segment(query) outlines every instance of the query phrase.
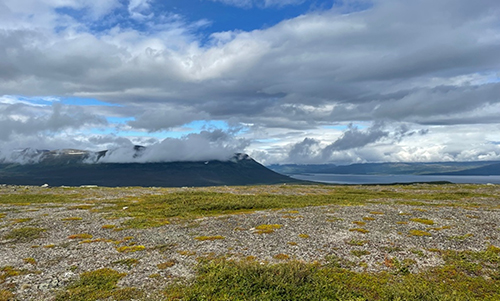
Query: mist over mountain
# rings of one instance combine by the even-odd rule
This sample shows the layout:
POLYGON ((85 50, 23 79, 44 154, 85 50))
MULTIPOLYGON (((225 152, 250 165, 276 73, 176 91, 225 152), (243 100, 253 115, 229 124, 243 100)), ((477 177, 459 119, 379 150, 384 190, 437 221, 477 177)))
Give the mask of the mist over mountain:
POLYGON ((201 154, 196 158, 207 158, 203 160, 186 160, 192 156, 188 154, 180 154, 176 156, 185 160, 164 162, 159 161, 161 157, 157 150, 137 145, 129 149, 123 149, 105 150, 96 152, 74 149, 52 150, 22 149, 3 155, 0 160, 0 184, 23 185, 39 185, 48 184, 52 186, 69 186, 94 185, 115 187, 126 186, 147 186, 170 187, 196 186, 238 185, 293 183, 302 182, 269 170, 245 154, 237 153, 230 156, 225 155, 211 156, 211 153, 201 154))

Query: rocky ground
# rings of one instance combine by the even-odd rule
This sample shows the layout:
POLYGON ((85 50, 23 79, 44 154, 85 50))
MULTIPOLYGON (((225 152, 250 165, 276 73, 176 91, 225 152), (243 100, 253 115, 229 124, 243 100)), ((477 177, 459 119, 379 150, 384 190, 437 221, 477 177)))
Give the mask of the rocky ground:
MULTIPOLYGON (((90 211, 87 203, 9 204, 2 203, 2 195, 30 192, 50 195, 50 188, 4 186, 0 190, 0 269, 0 289, 9 290, 20 300, 49 300, 82 272, 108 267, 127 274, 119 283, 122 287, 136 287, 148 294, 145 299, 154 299, 165 285, 176 279, 188 279, 194 275, 197 259, 205 257, 226 256, 232 258, 250 258, 264 262, 280 262, 292 259, 308 261, 321 261, 333 255, 349 263, 350 268, 357 271, 377 271, 389 268, 386 263, 389 258, 396 258, 414 272, 428 267, 443 263, 436 250, 483 250, 490 245, 500 246, 500 212, 495 199, 475 200, 487 202, 488 206, 455 207, 451 206, 432 206, 432 200, 426 205, 396 205, 389 200, 379 203, 360 206, 341 206, 337 205, 269 210, 188 220, 173 221, 169 224, 149 229, 121 229, 120 224, 126 219, 112 219, 95 209, 107 205, 106 199, 118 197, 115 190, 112 196, 106 196, 106 190, 89 194, 95 205, 90 211), (20 228, 45 229, 38 233, 17 237, 12 235, 13 231, 20 228)), ((123 190, 119 197, 141 195, 141 188, 123 190)), ((232 188, 219 188, 226 192, 232 188)), ((500 187, 494 187, 497 194, 500 187)), ((244 193, 254 193, 249 189, 244 193)))

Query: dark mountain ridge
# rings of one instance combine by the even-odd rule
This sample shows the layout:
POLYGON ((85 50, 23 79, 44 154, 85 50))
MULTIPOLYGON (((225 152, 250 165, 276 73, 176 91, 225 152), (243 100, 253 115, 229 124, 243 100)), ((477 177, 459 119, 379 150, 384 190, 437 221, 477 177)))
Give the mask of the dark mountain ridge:
POLYGON ((346 165, 322 164, 311 164, 299 165, 295 164, 273 165, 267 167, 279 173, 288 175, 313 173, 318 174, 348 174, 371 175, 396 175, 400 174, 427 175, 500 175, 500 162, 496 161, 473 161, 471 162, 441 162, 419 163, 407 163, 403 162, 391 163, 365 163, 346 165))
MULTIPOLYGON (((136 186, 178 187, 189 186, 247 185, 265 184, 296 183, 302 182, 272 171, 257 162, 247 155, 239 153, 225 161, 217 160, 189 162, 122 163, 100 163, 108 151, 92 152, 77 150, 60 150, 52 151, 27 149, 14 156, 14 160, 10 162, 0 162, 0 184, 19 185, 39 185, 48 184, 52 186, 70 186, 93 185, 113 187, 136 186)), ((136 155, 140 156, 143 147, 135 147, 136 155)))

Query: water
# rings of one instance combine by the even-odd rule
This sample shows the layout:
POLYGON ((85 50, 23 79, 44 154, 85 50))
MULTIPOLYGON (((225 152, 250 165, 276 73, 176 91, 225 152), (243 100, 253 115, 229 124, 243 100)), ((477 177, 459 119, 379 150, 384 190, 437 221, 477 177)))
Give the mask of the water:
POLYGON ((384 184, 401 183, 424 182, 446 181, 459 184, 469 183, 472 184, 485 184, 489 183, 496 184, 500 184, 500 176, 451 176, 443 175, 439 176, 417 175, 363 175, 341 174, 299 174, 290 176, 297 179, 326 183, 349 184, 384 184))

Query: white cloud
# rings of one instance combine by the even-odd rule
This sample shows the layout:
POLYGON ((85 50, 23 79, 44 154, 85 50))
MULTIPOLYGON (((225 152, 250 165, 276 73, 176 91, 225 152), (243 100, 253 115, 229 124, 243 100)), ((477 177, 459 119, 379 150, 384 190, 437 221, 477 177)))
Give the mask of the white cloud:
MULTIPOLYGON (((33 0, 4 0, 0 5, 0 95, 49 96, 79 96, 93 98, 121 105, 109 108, 87 108, 82 122, 88 126, 103 116, 132 117, 127 125, 131 130, 156 131, 177 127, 194 120, 224 120, 233 124, 251 124, 243 135, 254 141, 247 149, 270 161, 285 160, 289 150, 284 146, 319 140, 296 154, 314 153, 332 144, 338 148, 328 160, 400 159, 405 160, 432 158, 494 158, 497 150, 480 138, 469 152, 449 152, 451 143, 444 135, 428 134, 426 147, 413 145, 416 136, 402 137, 391 145, 382 146, 384 139, 366 140, 374 151, 371 155, 363 145, 354 149, 339 147, 341 132, 327 126, 380 122, 387 124, 386 137, 397 137, 398 130, 390 125, 405 123, 415 128, 443 126, 443 132, 451 136, 456 126, 476 137, 481 137, 474 128, 498 125, 500 85, 497 78, 500 71, 500 35, 498 27, 500 2, 490 0, 469 1, 445 0, 441 1, 421 0, 406 2, 387 0, 373 1, 364 11, 345 14, 338 7, 322 12, 311 12, 262 30, 214 33, 206 44, 196 29, 208 25, 206 20, 189 23, 182 16, 167 12, 160 14, 153 10, 153 2, 132 0, 124 6, 119 1, 33 0), (88 24, 122 6, 134 18, 145 18, 153 14, 164 22, 145 22, 142 30, 122 24, 98 33, 89 29, 88 24), (55 8, 72 8, 81 12, 83 22, 61 13, 55 8)), ((4 126, 0 131, 4 141, 36 136, 44 129, 54 132, 79 128, 67 118, 72 112, 63 110, 59 126, 49 126, 48 121, 52 113, 45 108, 35 109, 29 103, 3 96, 0 100, 3 110, 0 119, 4 126)), ((228 4, 246 7, 254 5, 269 6, 292 5, 302 1, 235 1, 228 4)), ((456 149, 470 149, 467 141, 458 139, 456 149)))

